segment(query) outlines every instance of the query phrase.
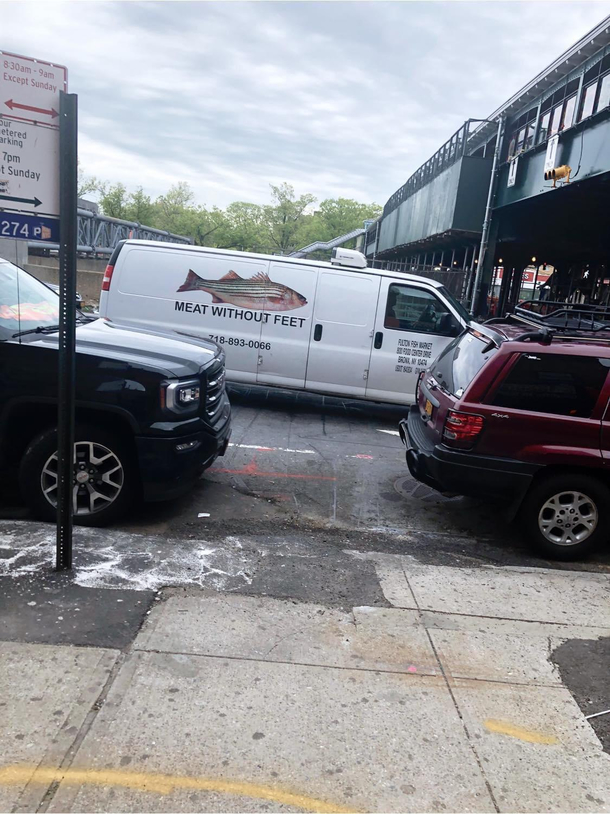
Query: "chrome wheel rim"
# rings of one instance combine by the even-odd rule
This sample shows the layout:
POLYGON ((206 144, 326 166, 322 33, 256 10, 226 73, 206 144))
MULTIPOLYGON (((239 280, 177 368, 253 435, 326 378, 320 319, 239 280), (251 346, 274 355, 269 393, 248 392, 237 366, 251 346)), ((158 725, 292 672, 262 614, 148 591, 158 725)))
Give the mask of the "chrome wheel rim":
MULTIPOLYGON (((124 469, 117 455, 103 444, 89 441, 76 441, 74 447, 74 458, 72 487, 73 503, 73 515, 93 515, 114 503, 122 491, 124 483, 124 469)), ((41 488, 46 499, 53 507, 57 508, 58 476, 58 456, 56 452, 49 457, 42 470, 41 477, 41 488)))
POLYGON ((579 544, 588 539, 595 530, 598 524, 598 511, 595 503, 589 496, 577 491, 564 491, 554 495, 546 501, 539 512, 538 521, 539 528, 544 537, 555 545, 568 546, 579 544))

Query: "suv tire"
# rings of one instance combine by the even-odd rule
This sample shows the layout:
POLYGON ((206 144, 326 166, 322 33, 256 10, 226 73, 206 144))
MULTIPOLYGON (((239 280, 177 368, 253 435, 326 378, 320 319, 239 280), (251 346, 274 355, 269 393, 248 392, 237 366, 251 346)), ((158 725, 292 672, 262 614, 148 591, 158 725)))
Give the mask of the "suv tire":
MULTIPOLYGON (((117 521, 128 509, 137 491, 137 470, 128 446, 119 435, 105 429, 87 425, 77 425, 75 429, 75 443, 77 460, 74 471, 77 490, 77 508, 73 516, 75 524, 90 526, 103 526, 117 521)), ((55 522, 57 516, 56 503, 57 431, 51 428, 33 439, 26 450, 21 462, 19 472, 19 483, 23 498, 37 518, 55 522)))
POLYGON ((526 533, 540 552, 553 559, 566 561, 578 559, 585 556, 607 541, 610 534, 610 491, 598 478, 578 473, 565 473, 547 477, 533 485, 526 496, 520 512, 520 519, 526 533))

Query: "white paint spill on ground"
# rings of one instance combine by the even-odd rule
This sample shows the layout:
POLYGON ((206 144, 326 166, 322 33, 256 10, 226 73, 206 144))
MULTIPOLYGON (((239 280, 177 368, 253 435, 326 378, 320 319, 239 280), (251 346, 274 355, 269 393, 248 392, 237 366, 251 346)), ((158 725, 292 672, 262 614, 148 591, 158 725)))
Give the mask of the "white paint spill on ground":
MULTIPOLYGON (((277 447, 269 447, 257 445, 229 443, 229 447, 252 450, 256 451, 271 452, 294 453, 312 455, 317 455, 321 454, 317 450, 303 449, 296 449, 277 447)), ((345 457, 354 459, 367 460, 374 460, 373 456, 366 454, 358 454, 354 455, 346 455, 345 457)), ((393 431, 378 430, 381 431, 399 435, 393 431)))
POLYGON ((305 454, 320 454, 316 451, 307 449, 296 449, 276 447, 270 447, 255 445, 229 443, 229 447, 233 447, 243 449, 248 449, 258 451, 277 452, 281 452, 305 454))
POLYGON ((392 435, 397 436, 399 436, 399 432, 395 430, 379 429, 377 429, 377 431, 383 433, 392 435))
MULTIPOLYGON (((91 588, 150 590, 155 591, 165 586, 178 585, 194 585, 221 590, 231 590, 252 582, 256 558, 250 553, 245 555, 241 542, 229 536, 218 545, 201 540, 170 541, 166 539, 114 531, 78 527, 74 532, 74 566, 72 574, 76 585, 91 588)), ((0 576, 15 578, 47 572, 53 568, 55 553, 55 530, 48 525, 27 523, 11 523, 8 530, 3 529, 0 522, 0 551, 8 555, 0 558, 0 576)))

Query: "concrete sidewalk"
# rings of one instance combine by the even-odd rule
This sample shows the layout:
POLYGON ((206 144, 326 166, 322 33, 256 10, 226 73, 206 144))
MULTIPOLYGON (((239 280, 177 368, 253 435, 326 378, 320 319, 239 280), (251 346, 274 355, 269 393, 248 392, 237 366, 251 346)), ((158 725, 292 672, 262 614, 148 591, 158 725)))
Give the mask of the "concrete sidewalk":
POLYGON ((368 554, 360 556, 373 563, 389 607, 357 607, 345 610, 264 597, 176 588, 165 590, 135 640, 125 650, 10 643, 0 645, 0 713, 3 733, 0 766, 0 811, 64 811, 610 811, 610 760, 553 664, 552 653, 567 639, 591 640, 610 635, 610 576, 537 569, 460 568, 423 565, 408 556, 368 554))

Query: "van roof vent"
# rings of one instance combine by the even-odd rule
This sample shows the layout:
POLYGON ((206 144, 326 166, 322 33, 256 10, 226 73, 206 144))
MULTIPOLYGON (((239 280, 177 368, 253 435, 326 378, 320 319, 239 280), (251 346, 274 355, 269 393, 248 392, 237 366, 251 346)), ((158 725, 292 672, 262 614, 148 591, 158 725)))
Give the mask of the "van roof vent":
POLYGON ((333 249, 330 262, 337 265, 347 266, 357 268, 367 268, 367 261, 365 256, 360 252, 355 250, 345 249, 338 247, 333 249))

